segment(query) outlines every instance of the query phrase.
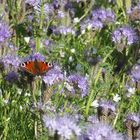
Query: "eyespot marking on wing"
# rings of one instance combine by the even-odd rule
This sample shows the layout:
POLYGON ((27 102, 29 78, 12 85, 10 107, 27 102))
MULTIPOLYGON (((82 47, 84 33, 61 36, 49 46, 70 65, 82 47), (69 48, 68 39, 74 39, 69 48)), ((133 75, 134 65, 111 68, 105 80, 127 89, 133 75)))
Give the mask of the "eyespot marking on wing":
POLYGON ((50 69, 53 65, 53 64, 49 62, 48 64, 47 62, 48 67, 50 67, 50 69))
POLYGON ((24 67, 25 69, 26 65, 26 62, 22 63, 21 62, 21 67, 24 67))

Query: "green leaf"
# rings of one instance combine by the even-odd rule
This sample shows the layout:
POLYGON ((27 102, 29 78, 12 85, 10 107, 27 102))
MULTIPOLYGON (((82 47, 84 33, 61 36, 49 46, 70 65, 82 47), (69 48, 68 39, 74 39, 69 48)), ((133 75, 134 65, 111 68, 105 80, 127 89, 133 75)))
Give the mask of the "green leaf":
POLYGON ((116 2, 119 8, 122 8, 123 6, 123 1, 121 0, 116 0, 116 2))
POLYGON ((125 3, 126 9, 130 9, 131 7, 131 0, 125 0, 125 3))

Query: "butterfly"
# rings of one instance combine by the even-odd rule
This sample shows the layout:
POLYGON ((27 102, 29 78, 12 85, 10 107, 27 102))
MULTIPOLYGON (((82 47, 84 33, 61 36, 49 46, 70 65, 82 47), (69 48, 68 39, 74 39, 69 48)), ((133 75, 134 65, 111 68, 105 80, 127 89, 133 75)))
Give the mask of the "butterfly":
POLYGON ((20 64, 22 65, 20 65, 23 70, 29 73, 30 73, 35 76, 38 75, 36 76, 40 75, 43 75, 47 72, 49 72, 47 71, 53 67, 54 66, 50 63, 48 63, 44 61, 40 61, 36 60, 35 61, 29 60, 31 61, 27 61, 20 64))

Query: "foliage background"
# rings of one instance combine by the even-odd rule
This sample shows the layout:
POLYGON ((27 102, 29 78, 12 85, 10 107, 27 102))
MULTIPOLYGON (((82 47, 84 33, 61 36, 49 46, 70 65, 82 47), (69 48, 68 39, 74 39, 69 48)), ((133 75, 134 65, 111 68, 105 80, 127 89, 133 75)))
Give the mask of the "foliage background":
MULTIPOLYGON (((74 116, 76 114, 82 116, 79 122, 79 126, 83 134, 86 128, 89 116, 97 115, 100 119, 99 108, 111 110, 115 115, 111 123, 108 114, 102 122, 108 122, 117 132, 121 132, 123 135, 127 135, 126 127, 124 122, 128 114, 133 113, 139 113, 140 108, 139 83, 140 78, 139 55, 139 44, 140 32, 139 27, 140 23, 139 6, 139 1, 123 0, 94 0, 64 1, 26 0, 8 0, 0 2, 0 53, 1 57, 0 62, 0 133, 0 139, 57 139, 61 137, 50 136, 48 129, 45 128, 43 116, 46 114, 63 116, 67 114, 74 116), (40 77, 30 74, 21 68, 20 64, 30 59, 37 59, 42 61, 53 62, 54 66, 61 67, 56 69, 45 79, 44 75, 40 77), (75 89, 75 94, 68 90, 67 83, 70 82, 70 86, 75 89), (76 76, 69 82, 71 74, 76 76), (99 102, 105 101, 104 106, 99 102), (83 93, 84 86, 86 93, 83 93), (115 34, 115 30, 120 32, 115 34), (111 106, 115 107, 114 111, 111 106)), ((68 139, 79 139, 75 136, 68 139)), ((64 140, 65 136, 60 135, 64 140)))

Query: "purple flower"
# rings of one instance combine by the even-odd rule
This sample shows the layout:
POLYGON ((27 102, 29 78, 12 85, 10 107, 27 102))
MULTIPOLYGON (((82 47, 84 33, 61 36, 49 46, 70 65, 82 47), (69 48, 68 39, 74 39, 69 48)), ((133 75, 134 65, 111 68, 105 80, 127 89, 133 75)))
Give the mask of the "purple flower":
POLYGON ((47 47, 54 45, 53 44, 52 40, 45 39, 47 40, 44 41, 44 45, 47 47))
POLYGON ((48 128, 50 133, 52 134, 50 135, 54 135, 56 130, 57 130, 57 123, 56 118, 52 116, 44 115, 43 118, 44 123, 46 128, 48 128))
POLYGON ((45 61, 45 56, 44 56, 38 52, 36 53, 31 56, 31 60, 34 61, 36 60, 41 61, 45 61))
POLYGON ((107 24, 115 21, 115 16, 113 11, 110 10, 112 9, 96 9, 98 10, 93 10, 92 15, 92 16, 95 21, 98 20, 102 22, 103 23, 107 24))
POLYGON ((98 120, 97 116, 89 116, 88 118, 88 122, 91 122, 93 124, 99 123, 99 118, 98 120))
POLYGON ((134 29, 128 26, 123 26, 125 27, 121 27, 115 30, 112 34, 112 41, 116 44, 122 44, 123 43, 125 45, 131 45, 137 42, 138 42, 138 36, 136 32, 135 33, 134 29))
POLYGON ((60 7, 60 1, 58 0, 53 0, 53 5, 54 9, 59 9, 60 7))
MULTIPOLYGON (((51 16, 53 16, 54 12, 55 8, 54 10, 53 4, 49 3, 45 3, 43 7, 45 8, 44 9, 44 14, 48 17, 45 17, 46 19, 50 17, 51 16)), ((37 6, 37 5, 33 8, 37 11, 37 15, 38 13, 39 15, 42 10, 41 9, 42 7, 41 6, 37 6)))
POLYGON ((29 41, 29 47, 31 47, 32 51, 34 51, 36 47, 36 45, 35 40, 31 38, 29 41))
POLYGON ((75 35, 75 30, 70 27, 69 27, 62 26, 57 29, 58 30, 60 34, 65 35, 66 35, 70 34, 75 35))
POLYGON ((60 27, 55 28, 57 27, 54 28, 54 27, 51 29, 53 33, 53 34, 57 35, 61 35, 60 34, 65 36, 71 34, 71 35, 75 35, 76 34, 75 30, 70 27, 62 26, 58 26, 60 27))
POLYGON ((2 58, 2 62, 3 62, 5 67, 8 68, 12 66, 12 67, 17 68, 19 67, 19 65, 21 62, 18 56, 14 55, 9 55, 11 54, 7 55, 2 58))
POLYGON ((47 4, 44 5, 44 13, 50 16, 52 16, 54 12, 55 9, 54 8, 52 4, 45 3, 47 4))
POLYGON ((73 134, 77 136, 79 136, 81 131, 81 130, 72 117, 68 116, 62 116, 64 117, 59 117, 57 120, 58 124, 57 125, 58 128, 57 129, 59 135, 67 139, 70 139, 73 134))
POLYGON ((134 81, 139 81, 140 79, 140 65, 138 64, 137 63, 131 71, 131 76, 134 81))
POLYGON ((64 12, 59 10, 57 16, 57 17, 61 19, 65 17, 65 13, 64 12))
POLYGON ((65 9, 67 12, 69 10, 70 12, 72 8, 73 10, 73 6, 72 2, 68 1, 65 1, 65 3, 64 1, 62 5, 66 8, 65 9))
POLYGON ((40 0, 26 0, 25 3, 27 3, 32 6, 34 7, 40 4, 40 0))
POLYGON ((114 112, 116 111, 116 105, 111 101, 100 101, 99 103, 99 107, 102 107, 104 109, 109 109, 114 112))
POLYGON ((100 123, 96 123, 98 124, 95 124, 91 126, 87 129, 87 134, 86 134, 89 140, 124 140, 123 136, 121 135, 123 134, 119 134, 114 131, 112 127, 106 124, 100 123))
POLYGON ((72 116, 64 115, 66 116, 57 116, 53 117, 43 116, 43 120, 45 124, 46 127, 50 130, 52 131, 50 132, 54 132, 56 131, 58 135, 59 135, 63 138, 65 139, 69 139, 75 135, 78 136, 81 134, 81 130, 79 126, 77 124, 75 120, 72 116))
POLYGON ((140 115, 135 113, 132 113, 127 116, 125 121, 126 121, 130 120, 135 122, 137 124, 135 125, 140 125, 140 115))
POLYGON ((136 6, 132 7, 131 6, 128 10, 127 8, 127 12, 129 16, 130 20, 135 21, 136 20, 140 20, 140 1, 136 6))
POLYGON ((45 76, 43 77, 43 81, 48 85, 52 85, 58 82, 63 80, 64 79, 64 75, 61 70, 60 67, 56 66, 54 68, 47 72, 45 76))
POLYGON ((73 85, 69 87, 71 87, 70 89, 66 84, 66 87, 70 92, 75 93, 76 93, 77 89, 78 91, 79 89, 82 96, 83 97, 87 95, 88 93, 88 91, 89 87, 87 78, 79 75, 77 74, 73 74, 75 75, 70 75, 67 79, 68 86, 69 85, 73 85))
POLYGON ((103 28, 103 23, 101 21, 97 20, 93 21, 95 20, 92 21, 92 26, 93 30, 99 30, 103 28))
POLYGON ((18 79, 18 74, 13 71, 10 72, 6 75, 5 80, 11 83, 16 82, 18 79))
POLYGON ((31 23, 33 21, 34 17, 34 16, 30 14, 30 15, 27 16, 28 19, 31 23))
POLYGON ((81 26, 81 32, 84 33, 86 29, 89 30, 101 30, 103 27, 103 23, 101 21, 92 19, 89 19, 85 20, 82 24, 81 22, 80 28, 81 26))
POLYGON ((6 24, 0 21, 0 43, 2 43, 3 42, 11 36, 9 28, 6 24))
POLYGON ((8 47, 9 47, 11 51, 15 52, 16 50, 16 52, 20 49, 18 48, 13 44, 10 42, 8 42, 8 47))

